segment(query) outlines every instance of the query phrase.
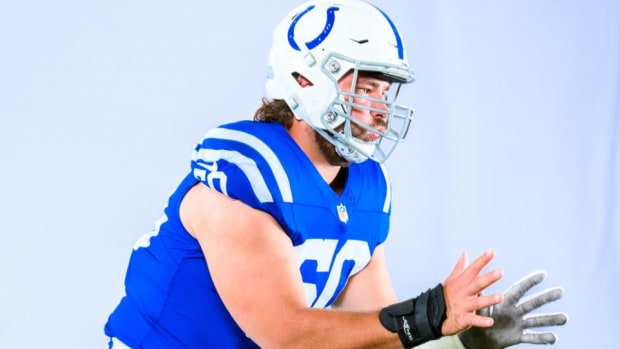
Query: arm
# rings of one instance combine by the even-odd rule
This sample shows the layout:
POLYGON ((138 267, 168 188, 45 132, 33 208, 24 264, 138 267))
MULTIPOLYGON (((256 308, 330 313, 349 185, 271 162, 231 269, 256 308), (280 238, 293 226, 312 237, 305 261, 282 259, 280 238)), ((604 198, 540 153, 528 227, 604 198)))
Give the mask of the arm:
MULTIPOLYGON (((332 309, 350 311, 375 311, 394 303, 398 301, 393 289, 388 269, 385 260, 384 244, 376 248, 372 258, 368 265, 358 273, 351 278, 340 296, 332 306, 332 309)), ((466 349, 457 336, 446 336, 438 340, 430 341, 417 347, 421 349, 466 349)))
MULTIPOLYGON (((290 240, 272 217, 199 184, 193 187, 185 197, 181 206, 181 216, 184 226, 200 242, 217 290, 230 313, 247 335, 263 347, 270 348, 326 347, 333 348, 402 348, 399 337, 385 329, 378 320, 378 311, 361 313, 307 308, 294 250, 290 240)), ((447 333, 455 333, 471 325, 486 326, 485 318, 474 314, 475 310, 497 303, 493 296, 477 296, 481 291, 499 279, 498 275, 489 273, 479 276, 481 270, 490 262, 492 255, 488 254, 478 259, 469 267, 465 269, 466 262, 462 258, 446 281, 447 302, 449 315, 442 328, 447 333)))
POLYGON ((350 311, 378 311, 384 307, 397 302, 397 298, 393 289, 387 266, 385 260, 384 245, 379 245, 376 249, 370 261, 366 267, 350 278, 345 288, 332 307, 332 309, 350 311))
MULTIPOLYGON (((340 296, 332 306, 332 309, 350 311, 375 311, 394 303, 397 302, 397 297, 393 289, 388 269, 385 260, 384 244, 376 248, 372 258, 368 265, 358 273, 351 278, 340 296)), ((457 336, 446 336, 438 340, 430 341, 419 346, 416 348, 423 349, 465 349, 459 340, 457 336)))
POLYGON ((271 216, 199 184, 193 187, 184 198, 181 208, 182 221, 187 230, 198 239, 205 255, 211 275, 222 300, 233 317, 246 334, 263 348, 327 347, 331 348, 360 347, 399 348, 399 337, 383 328, 373 313, 362 314, 311 309, 307 306, 294 250, 290 240, 271 216))

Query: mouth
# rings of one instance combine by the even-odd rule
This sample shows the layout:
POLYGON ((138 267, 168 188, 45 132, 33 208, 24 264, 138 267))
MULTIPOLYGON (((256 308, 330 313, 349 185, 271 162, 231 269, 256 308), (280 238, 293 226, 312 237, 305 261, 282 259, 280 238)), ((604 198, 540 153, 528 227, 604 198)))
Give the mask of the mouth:
POLYGON ((378 141, 381 137, 381 135, 385 134, 386 126, 382 123, 378 123, 380 124, 374 125, 372 127, 373 131, 366 130, 362 135, 364 140, 374 142, 378 141))
POLYGON ((356 143, 360 144, 369 145, 373 145, 377 143, 380 137, 378 134, 371 132, 364 132, 364 133, 358 136, 353 137, 353 139, 356 143))
MULTIPOLYGON (((369 143, 373 144, 377 142, 385 132, 386 126, 380 123, 377 125, 371 125, 370 127, 373 131, 363 128, 358 125, 352 123, 351 127, 352 131, 352 138, 361 143, 369 143)), ((343 132, 341 129, 340 131, 342 134, 343 132)))
POLYGON ((379 135, 377 133, 371 132, 367 132, 363 135, 365 136, 361 139, 367 142, 375 142, 379 139, 379 135))

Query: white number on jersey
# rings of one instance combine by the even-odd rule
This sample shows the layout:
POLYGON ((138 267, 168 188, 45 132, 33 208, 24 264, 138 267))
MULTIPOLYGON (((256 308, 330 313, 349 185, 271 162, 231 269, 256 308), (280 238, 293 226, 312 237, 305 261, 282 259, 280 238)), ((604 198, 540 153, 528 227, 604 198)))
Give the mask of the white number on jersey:
POLYGON ((324 308, 337 292, 341 292, 338 288, 343 278, 347 279, 362 269, 369 261, 371 257, 369 248, 367 242, 359 240, 347 240, 340 250, 336 251, 339 240, 327 239, 308 239, 303 244, 296 246, 298 263, 299 268, 307 261, 316 261, 316 270, 311 272, 322 273, 328 273, 328 278, 322 290, 318 290, 318 285, 314 283, 309 283, 304 281, 304 288, 307 301, 309 306, 316 308, 324 308), (346 261, 352 261, 354 265, 349 275, 343 275, 343 266, 346 261))

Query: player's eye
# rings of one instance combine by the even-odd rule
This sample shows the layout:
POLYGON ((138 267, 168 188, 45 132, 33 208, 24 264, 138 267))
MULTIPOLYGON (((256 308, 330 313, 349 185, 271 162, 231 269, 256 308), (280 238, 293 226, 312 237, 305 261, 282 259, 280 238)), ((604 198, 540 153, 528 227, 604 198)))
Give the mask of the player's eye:
POLYGON ((360 95, 366 96, 370 96, 372 90, 368 88, 367 88, 360 87, 356 88, 356 93, 360 95))

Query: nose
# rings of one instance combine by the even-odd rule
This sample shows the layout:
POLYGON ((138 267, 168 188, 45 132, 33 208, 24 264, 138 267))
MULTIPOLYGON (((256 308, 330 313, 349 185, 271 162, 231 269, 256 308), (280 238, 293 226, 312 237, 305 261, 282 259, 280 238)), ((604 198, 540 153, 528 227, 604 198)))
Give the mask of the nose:
POLYGON ((372 102, 372 109, 371 113, 374 118, 379 119, 385 120, 387 118, 389 109, 387 103, 382 99, 378 99, 372 102))

